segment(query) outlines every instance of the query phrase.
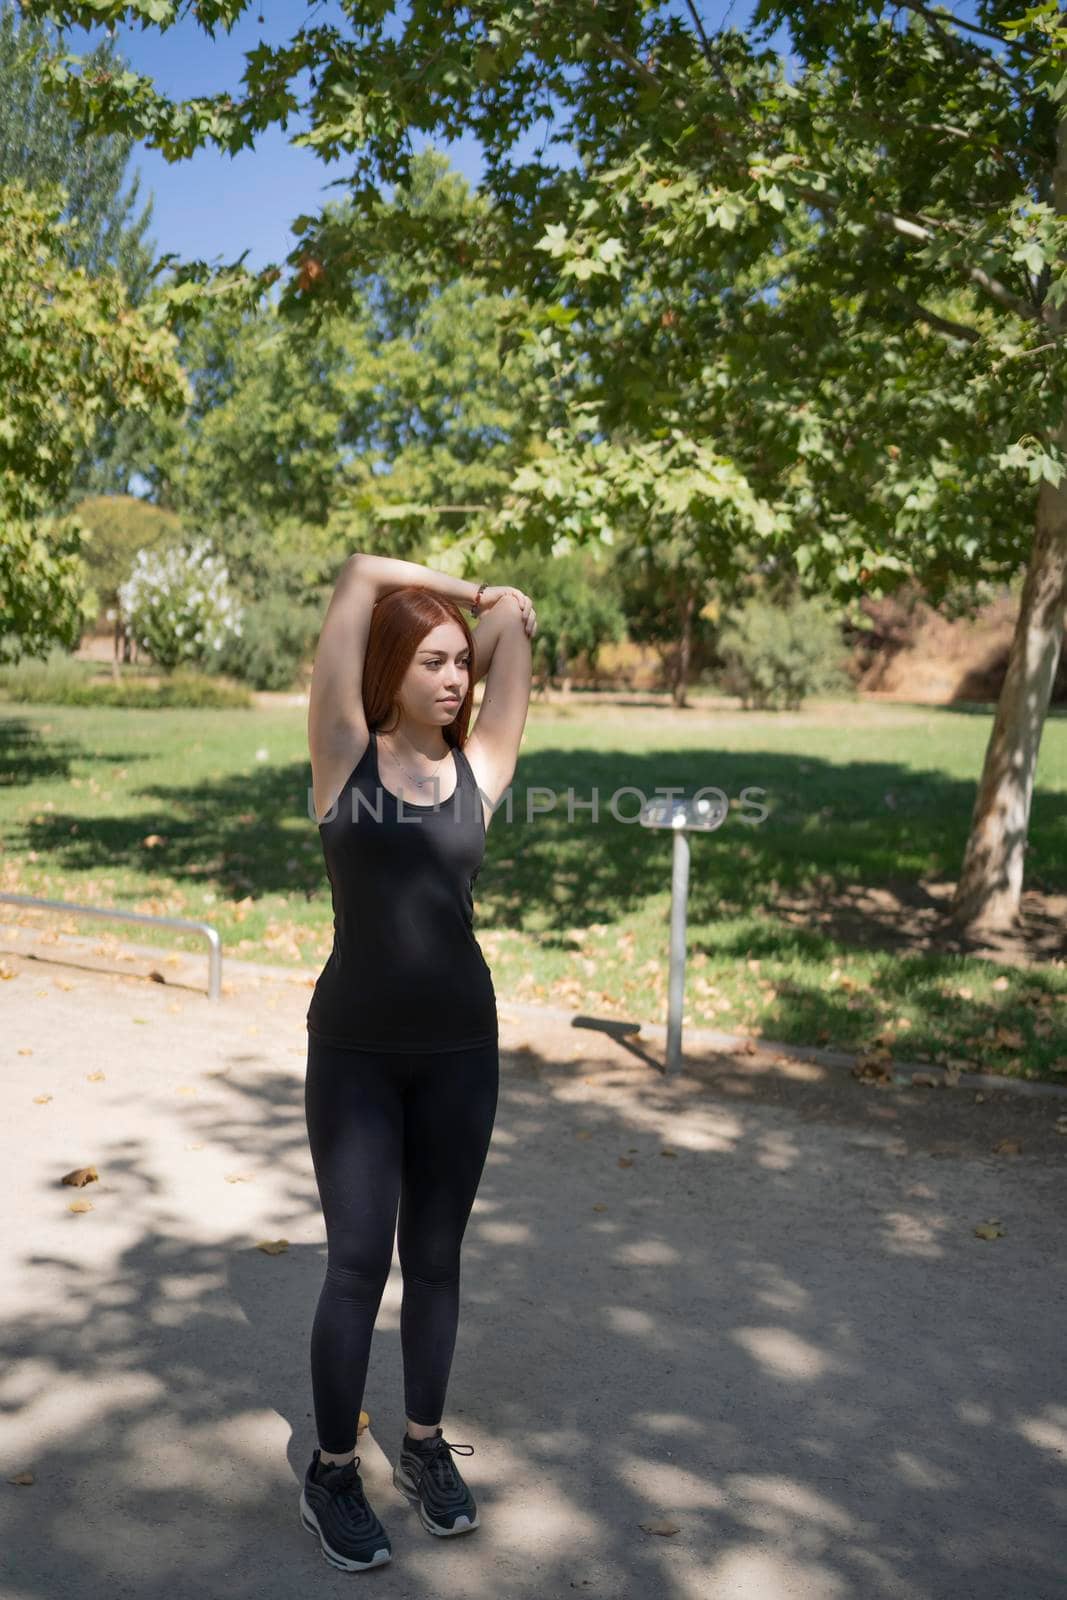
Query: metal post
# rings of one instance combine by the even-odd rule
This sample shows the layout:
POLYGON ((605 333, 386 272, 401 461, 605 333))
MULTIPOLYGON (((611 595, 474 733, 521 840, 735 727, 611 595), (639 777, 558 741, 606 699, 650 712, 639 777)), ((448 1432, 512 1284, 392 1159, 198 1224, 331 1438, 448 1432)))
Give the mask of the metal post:
POLYGON ((667 1041, 665 1064, 665 1075, 678 1067, 681 1056, 681 1034, 684 1003, 688 882, 691 846, 685 828, 676 827, 674 831, 672 866, 667 1041))
POLYGON ((681 1041, 684 1000, 688 887, 690 859, 689 831, 711 833, 725 821, 729 811, 729 799, 721 789, 714 789, 715 801, 706 798, 703 791, 691 800, 658 798, 644 803, 639 814, 640 825, 652 829, 671 828, 673 833, 667 1035, 664 1065, 664 1076, 676 1069, 681 1059, 681 1041))

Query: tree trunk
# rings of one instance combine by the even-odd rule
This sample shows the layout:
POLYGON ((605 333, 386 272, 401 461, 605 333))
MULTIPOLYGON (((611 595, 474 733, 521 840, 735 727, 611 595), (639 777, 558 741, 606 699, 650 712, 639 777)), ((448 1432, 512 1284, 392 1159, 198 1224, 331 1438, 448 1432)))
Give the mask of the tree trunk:
MULTIPOLYGON (((955 923, 975 932, 1011 929, 1018 922, 1030 810, 1039 747, 1061 651, 1067 595, 1067 481, 1055 488, 1043 479, 1039 490, 1035 535, 1003 685, 972 816, 970 833, 949 915, 955 923)), ((1067 449, 1067 418, 1058 435, 1058 442, 1067 449)))
POLYGON ((690 666, 692 637, 692 619, 695 603, 695 597, 691 589, 684 598, 681 609, 681 632, 673 688, 673 702, 676 707, 684 708, 688 705, 687 690, 690 666))
MULTIPOLYGON (((1035 532, 1008 664, 971 821, 970 833, 949 915, 957 925, 975 932, 1011 929, 1018 922, 1031 803, 1039 746, 1061 651, 1067 602, 1067 478, 1054 487, 1043 478, 1039 490, 1035 532)), ((1067 118, 1058 123, 1052 199, 1057 214, 1067 211, 1067 118)), ((1053 335, 1062 331, 1064 308, 1044 305, 1045 321, 1053 335)), ((1067 449, 1067 415, 1063 416, 1054 436, 1061 449, 1067 449)))

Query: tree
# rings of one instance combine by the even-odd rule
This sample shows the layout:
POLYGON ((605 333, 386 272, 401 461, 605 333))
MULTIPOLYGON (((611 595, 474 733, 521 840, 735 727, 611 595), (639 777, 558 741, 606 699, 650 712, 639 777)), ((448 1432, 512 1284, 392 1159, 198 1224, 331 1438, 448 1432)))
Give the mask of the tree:
POLYGON ((19 660, 23 654, 44 656, 55 642, 74 649, 93 608, 81 555, 85 530, 76 518, 55 512, 68 494, 74 462, 102 416, 124 407, 135 410, 184 404, 186 387, 172 355, 174 336, 151 321, 150 308, 133 309, 115 272, 91 279, 66 263, 64 247, 68 225, 59 221, 60 198, 53 192, 41 199, 17 183, 0 186, 0 388, 6 399, 0 424, 0 659, 19 660))
MULTIPOLYGON (((131 306, 142 305, 151 287, 155 251, 148 234, 153 208, 151 198, 139 206, 140 180, 136 172, 126 184, 133 139, 127 134, 99 134, 86 139, 77 121, 41 87, 42 64, 56 48, 49 29, 33 18, 18 15, 15 5, 3 2, 0 6, 0 183, 21 179, 31 190, 47 184, 60 184, 66 196, 60 217, 71 224, 63 244, 66 262, 94 277, 108 268, 117 271, 131 306)), ((129 484, 131 458, 137 454, 141 417, 118 414, 101 419, 96 432, 80 452, 71 472, 71 493, 124 492, 129 484)), ((87 56, 87 71, 119 71, 123 64, 110 41, 105 41, 87 56)))
MULTIPOLYGON (((42 64, 56 48, 45 25, 30 16, 18 18, 14 4, 0 4, 0 183, 21 179, 30 189, 46 184, 63 186, 67 200, 60 217, 72 225, 64 240, 64 255, 71 267, 82 267, 91 278, 110 268, 118 272, 131 305, 140 305, 150 289, 155 252, 146 237, 153 209, 151 198, 136 215, 141 180, 136 173, 123 193, 133 140, 129 134, 99 133, 88 139, 76 121, 42 87, 42 64)), ((91 73, 119 71, 123 64, 111 42, 102 43, 85 58, 85 69, 91 73)))
POLYGON ((617 549, 617 567, 628 636, 636 643, 649 643, 656 649, 675 707, 689 706, 688 690, 693 672, 705 665, 711 652, 713 632, 709 610, 714 604, 705 564, 693 547, 693 539, 682 532, 672 540, 643 538, 617 549))
MULTIPOLYGON (((852 0, 758 5, 760 22, 787 26, 801 71, 791 78, 772 51, 732 30, 709 35, 691 4, 685 18, 654 0, 515 0, 447 10, 353 4, 351 28, 300 28, 289 45, 252 51, 242 93, 172 104, 144 78, 79 77, 72 61, 55 64, 50 82, 91 125, 138 129, 174 159, 209 141, 235 151, 294 108, 290 79, 311 67, 307 143, 329 160, 352 155, 353 226, 302 217, 281 309, 313 318, 345 300, 352 273, 383 249, 466 263, 490 285, 540 303, 561 379, 589 407, 590 441, 616 451, 616 489, 643 471, 654 443, 678 436, 733 473, 740 494, 763 506, 763 532, 809 583, 841 600, 885 591, 912 574, 934 595, 964 560, 994 579, 1029 563, 1016 637, 986 759, 954 907, 968 925, 1000 925, 1015 918, 1038 746, 1061 644, 1067 585, 1067 383, 1062 338, 1067 232, 1067 158, 1062 61, 1067 35, 1060 7, 979 0, 966 22, 920 0, 885 8, 852 0), (462 126, 482 143, 491 213, 477 230, 446 226, 382 200, 381 187, 409 180, 411 127, 450 134, 462 126), (578 154, 577 165, 513 159, 516 142, 541 115, 578 154), (637 367, 657 357, 651 384, 627 388, 635 357, 610 324, 631 322, 646 296, 637 367), (1018 505, 1028 488, 1037 505, 1028 529, 1018 505)), ((175 19, 178 4, 33 4, 30 9, 87 24, 132 10, 158 25, 175 19)), ((536 522, 553 480, 527 478, 518 493, 536 522)), ((239 0, 199 5, 202 26, 243 11, 239 0)), ((597 486, 572 474, 573 490, 591 507, 597 486)), ((191 263, 185 283, 203 282, 203 263, 191 263)), ((503 532, 521 530, 514 507, 503 532)), ((583 528, 610 525, 595 511, 583 528)))

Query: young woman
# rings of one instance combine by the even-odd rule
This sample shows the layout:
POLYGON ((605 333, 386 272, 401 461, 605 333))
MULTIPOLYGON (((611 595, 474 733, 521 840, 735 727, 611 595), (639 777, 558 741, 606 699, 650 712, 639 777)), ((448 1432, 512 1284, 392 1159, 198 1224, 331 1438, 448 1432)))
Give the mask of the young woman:
POLYGON ((359 553, 347 560, 326 613, 313 668, 308 721, 314 804, 333 898, 334 944, 309 1003, 305 1109, 309 1142, 327 1235, 327 1267, 310 1334, 311 1375, 318 1446, 306 1471, 300 1505, 302 1524, 318 1536, 325 1559, 344 1570, 362 1570, 390 1560, 391 1542, 362 1490, 355 1444, 373 1329, 396 1241, 403 1277, 401 1336, 407 1428, 392 1477, 431 1534, 450 1536, 478 1527, 477 1506, 451 1455, 472 1450, 444 1439, 441 1418, 458 1326, 460 1248, 489 1147, 498 1095, 497 1014, 492 979, 473 932, 473 891, 494 809, 511 783, 528 709, 536 614, 528 596, 514 588, 472 584, 408 561, 359 553), (475 728, 468 734, 474 684, 487 679, 475 728), (459 606, 482 619, 473 636, 459 606))

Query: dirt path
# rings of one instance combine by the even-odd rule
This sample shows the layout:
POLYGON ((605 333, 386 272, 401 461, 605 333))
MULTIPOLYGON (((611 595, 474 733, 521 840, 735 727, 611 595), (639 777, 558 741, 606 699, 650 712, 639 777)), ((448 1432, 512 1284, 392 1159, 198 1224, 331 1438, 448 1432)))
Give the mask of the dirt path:
MULTIPOLYGON (((501 1004, 501 1095, 491 1151, 464 1245, 461 1325, 449 1391, 446 1437, 476 1447, 461 1465, 479 1500, 482 1528, 442 1551, 392 1489, 389 1471, 403 1422, 397 1261, 382 1298, 365 1401, 372 1422, 360 1443, 364 1485, 394 1539, 394 1560, 379 1577, 394 1597, 664 1595, 693 1600, 788 1594, 791 1600, 1051 1599, 1063 1591, 1058 1487, 1067 1412, 1061 1348, 1067 1267, 1062 1096, 864 1084, 845 1069, 767 1052, 690 1054, 676 1077, 659 1072, 662 1032, 501 1004)), ((10 1600, 50 1600, 72 1585, 87 1599, 190 1600, 342 1592, 297 1519, 297 1492, 313 1441, 306 1346, 325 1262, 324 1236, 301 1110, 308 984, 227 965, 228 993, 215 1004, 192 987, 5 956, 0 1145, 6 1182, 0 1382, 4 1412, 0 1522, 10 1600), (59 1179, 91 1162, 99 1179, 77 1190, 59 1179)))

